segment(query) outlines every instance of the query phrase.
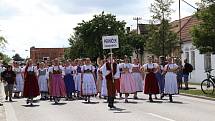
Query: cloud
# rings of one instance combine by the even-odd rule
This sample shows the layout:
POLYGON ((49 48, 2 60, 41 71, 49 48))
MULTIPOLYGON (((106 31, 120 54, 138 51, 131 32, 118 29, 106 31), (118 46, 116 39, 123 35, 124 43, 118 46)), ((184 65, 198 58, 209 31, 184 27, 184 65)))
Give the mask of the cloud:
MULTIPOLYGON (((29 56, 29 52, 24 50, 29 50, 30 46, 41 47, 66 47, 70 45, 67 40, 73 32, 73 28, 77 26, 77 22, 78 23, 82 22, 82 19, 86 21, 92 19, 93 15, 99 14, 103 11, 116 15, 118 20, 125 20, 128 26, 133 27, 131 28, 136 29, 136 21, 133 20, 133 17, 142 17, 141 23, 147 23, 146 19, 147 20, 151 19, 150 16, 152 15, 149 10, 152 0, 0 0, 0 26, 1 34, 5 36, 8 41, 8 44, 4 52, 12 57, 16 53, 19 53, 23 57, 29 56), (15 50, 15 53, 13 51, 11 50, 15 50)), ((182 8, 182 17, 192 14, 195 10, 188 6, 183 3, 182 8)), ((177 11, 171 15, 173 19, 178 19, 178 12, 177 11)), ((172 7, 177 10, 178 4, 177 5, 178 0, 176 2, 172 7)), ((186 0, 193 4, 196 2, 193 0, 186 0)))

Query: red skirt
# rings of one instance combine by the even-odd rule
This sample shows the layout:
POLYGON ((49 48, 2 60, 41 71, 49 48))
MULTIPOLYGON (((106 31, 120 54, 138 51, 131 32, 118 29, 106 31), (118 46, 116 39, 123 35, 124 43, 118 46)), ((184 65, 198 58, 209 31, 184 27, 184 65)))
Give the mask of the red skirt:
POLYGON ((120 79, 114 79, 115 87, 117 93, 120 93, 120 79))
POLYGON ((159 94, 159 89, 158 82, 154 73, 152 72, 150 73, 148 73, 145 78, 144 93, 145 94, 159 94))
POLYGON ((29 97, 36 97, 40 95, 39 90, 38 80, 37 79, 35 75, 32 75, 26 74, 26 76, 24 84, 24 89, 23 96, 28 98, 29 97))

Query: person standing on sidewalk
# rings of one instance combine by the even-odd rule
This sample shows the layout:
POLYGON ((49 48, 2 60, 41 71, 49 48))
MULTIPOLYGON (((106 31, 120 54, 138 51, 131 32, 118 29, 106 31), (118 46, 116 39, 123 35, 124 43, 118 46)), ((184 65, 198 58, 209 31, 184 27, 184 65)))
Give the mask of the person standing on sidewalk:
POLYGON ((4 82, 6 83, 4 89, 5 89, 5 93, 6 97, 5 100, 8 100, 8 96, 9 97, 9 101, 12 102, 12 96, 14 85, 16 81, 16 75, 14 71, 12 70, 12 66, 10 65, 9 64, 4 72, 2 72, 1 76, 4 82))
POLYGON ((188 85, 189 77, 189 72, 190 74, 193 70, 193 66, 190 64, 189 64, 187 59, 184 60, 183 73, 184 81, 185 85, 185 89, 188 90, 189 89, 188 85))

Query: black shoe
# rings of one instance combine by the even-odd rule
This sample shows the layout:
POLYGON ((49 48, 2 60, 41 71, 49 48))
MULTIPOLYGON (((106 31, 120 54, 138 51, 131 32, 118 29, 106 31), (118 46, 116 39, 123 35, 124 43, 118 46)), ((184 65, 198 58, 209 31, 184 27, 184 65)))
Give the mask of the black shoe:
POLYGON ((170 95, 169 98, 170 102, 173 102, 172 95, 170 95))
POLYGON ((12 98, 10 98, 9 101, 12 102, 12 98))
POLYGON ((8 100, 8 96, 7 97, 6 95, 5 100, 8 100))
POLYGON ((153 102, 153 100, 150 96, 149 101, 152 102, 153 102))
POLYGON ((3 106, 2 102, 1 104, 0 102, 0 106, 3 106))
POLYGON ((27 99, 26 102, 26 104, 29 104, 29 99, 27 99))
POLYGON ((129 100, 125 99, 125 103, 128 103, 128 101, 129 100))

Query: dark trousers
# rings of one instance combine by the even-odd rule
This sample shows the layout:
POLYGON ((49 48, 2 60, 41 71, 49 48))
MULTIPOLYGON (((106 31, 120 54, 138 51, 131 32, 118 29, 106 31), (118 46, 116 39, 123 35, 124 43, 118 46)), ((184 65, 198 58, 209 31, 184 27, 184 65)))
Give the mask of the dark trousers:
POLYGON ((109 107, 113 107, 114 105, 114 98, 116 97, 108 96, 108 105, 109 107))
POLYGON ((10 97, 11 98, 12 97, 13 89, 14 85, 13 84, 9 84, 3 88, 5 88, 5 95, 10 97))
POLYGON ((114 103, 114 100, 116 92, 115 85, 112 79, 107 79, 107 84, 108 98, 108 105, 109 107, 113 107, 114 103))

